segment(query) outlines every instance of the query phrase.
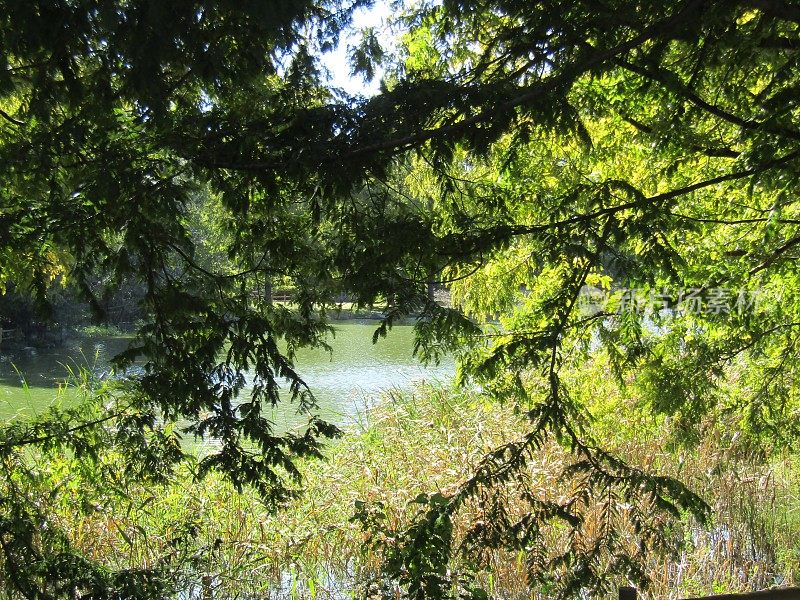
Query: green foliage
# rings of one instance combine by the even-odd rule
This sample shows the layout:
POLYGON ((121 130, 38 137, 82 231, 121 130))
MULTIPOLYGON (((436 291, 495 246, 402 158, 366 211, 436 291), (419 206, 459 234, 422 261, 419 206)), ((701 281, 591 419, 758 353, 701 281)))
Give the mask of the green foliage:
POLYGON ((376 65, 380 64, 385 55, 374 29, 370 27, 362 30, 360 43, 351 49, 350 61, 351 65, 351 74, 356 75, 361 75, 365 81, 370 81, 374 79, 376 72, 376 65))
POLYGON ((129 486, 139 483, 159 485, 170 479, 175 467, 183 458, 179 439, 172 428, 159 425, 156 416, 134 410, 123 396, 124 383, 101 382, 81 372, 69 384, 76 393, 70 408, 60 408, 57 404, 35 418, 4 424, 0 454, 3 468, 0 480, 0 531, 3 561, 1 580, 10 597, 49 598, 73 597, 86 594, 101 598, 161 598, 175 590, 176 582, 169 572, 185 542, 176 537, 173 555, 165 555, 161 564, 152 567, 111 569, 76 550, 67 530, 58 521, 58 499, 68 502, 70 511, 87 514, 116 497, 126 497, 129 486))
MULTIPOLYGON (((444 564, 452 555, 447 523, 467 502, 484 502, 488 524, 469 538, 475 548, 501 546, 512 552, 535 547, 542 522, 579 530, 600 498, 607 524, 593 547, 571 546, 532 562, 529 580, 565 597, 608 588, 608 568, 640 581, 645 553, 628 549, 615 506, 631 504, 632 535, 650 545, 657 543, 643 511, 707 516, 706 504, 680 481, 631 464, 607 450, 592 428, 589 406, 567 375, 602 355, 618 387, 654 413, 681 422, 679 444, 699 443, 704 416, 730 413, 749 439, 765 448, 795 442, 797 433, 798 215, 798 22, 795 8, 772 2, 676 0, 660 4, 620 0, 605 3, 501 1, 419 3, 402 14, 404 49, 381 94, 366 100, 336 96, 320 82, 316 56, 332 45, 356 4, 308 3, 108 3, 94 5, 3 3, 0 20, 0 279, 28 287, 44 308, 50 281, 67 272, 91 305, 99 305, 88 279, 100 271, 111 288, 131 278, 144 287, 145 323, 117 366, 145 363, 128 396, 136 416, 122 427, 132 441, 148 446, 155 419, 186 420, 189 434, 220 439, 220 450, 200 461, 199 473, 223 472, 237 488, 254 487, 275 507, 291 499, 299 481, 296 458, 321 456, 321 442, 338 431, 314 417, 315 401, 292 357, 299 346, 325 346, 328 313, 345 292, 359 309, 386 302, 390 307, 376 337, 407 316, 417 317, 418 355, 434 361, 442 349, 459 352, 461 374, 528 417, 528 434, 492 450, 458 489, 425 508, 390 552, 390 569, 419 598, 445 594, 444 564), (512 523, 495 500, 547 443, 558 443, 571 458, 560 473, 581 482, 574 496, 554 500, 520 490, 527 512, 512 523), (277 434, 265 414, 284 381, 309 426, 299 434, 277 434), (764 296, 757 305, 712 311, 690 310, 686 289, 708 302, 722 292, 764 296), (589 284, 605 288, 612 298, 602 309, 582 313, 579 302, 589 284), (632 289, 659 294, 664 307, 632 311, 625 294, 632 289), (293 308, 273 304, 268 291, 275 279, 295 289, 293 308), (450 286, 455 306, 440 308, 426 294, 433 282, 450 286)), ((382 53, 373 31, 355 51, 355 69, 368 76, 382 53)), ((51 435, 78 444, 69 427, 55 428, 51 435)), ((140 473, 160 472, 161 457, 140 473)))

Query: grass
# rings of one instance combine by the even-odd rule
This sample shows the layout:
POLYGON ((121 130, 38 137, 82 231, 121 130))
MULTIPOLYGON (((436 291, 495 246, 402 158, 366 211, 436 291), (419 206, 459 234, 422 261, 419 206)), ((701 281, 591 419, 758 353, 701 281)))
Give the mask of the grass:
MULTIPOLYGON (((485 452, 525 431, 525 423, 510 407, 498 405, 475 393, 423 387, 416 394, 390 395, 329 449, 328 460, 303 463, 305 493, 276 514, 269 511, 251 492, 237 493, 218 476, 194 482, 191 464, 169 486, 125 487, 115 492, 85 485, 74 462, 41 464, 52 491, 46 499, 57 521, 86 555, 117 568, 175 563, 179 587, 200 597, 329 598, 356 597, 362 584, 379 573, 381 559, 367 542, 369 538, 352 519, 355 501, 384 502, 388 525, 400 530, 412 515, 411 501, 420 493, 450 492, 469 475, 485 452)), ((620 411, 628 400, 617 398, 595 403, 598 431, 608 430, 608 442, 633 462, 681 476, 707 497, 714 508, 714 522, 706 530, 684 520, 672 531, 679 548, 677 555, 654 555, 646 568, 653 582, 652 597, 673 598, 719 592, 758 589, 779 583, 796 584, 800 576, 800 465, 796 456, 785 453, 767 459, 715 430, 724 424, 710 423, 701 446, 670 450, 670 428, 634 410, 620 411)), ((532 597, 526 582, 526 556, 498 552, 489 555, 480 579, 496 598, 512 599, 532 597)), ((549 446, 528 466, 541 494, 554 494, 562 484, 554 479, 555 467, 565 458, 562 449, 549 446)), ((457 523, 457 538, 480 514, 466 510, 457 523)), ((563 531, 548 532, 555 544, 563 531)))

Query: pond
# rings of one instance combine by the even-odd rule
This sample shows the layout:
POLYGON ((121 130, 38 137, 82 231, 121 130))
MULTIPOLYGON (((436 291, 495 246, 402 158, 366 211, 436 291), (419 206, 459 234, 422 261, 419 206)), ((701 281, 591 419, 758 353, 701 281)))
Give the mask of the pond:
MULTIPOLYGON (((316 395, 320 417, 340 425, 352 423, 365 409, 391 390, 409 391, 423 382, 445 382, 451 378, 454 370, 453 359, 444 359, 440 365, 424 367, 412 356, 413 331, 411 326, 395 326, 386 338, 373 345, 372 336, 377 324, 373 321, 343 321, 335 323, 336 335, 330 341, 334 353, 316 349, 306 349, 299 352, 295 362, 298 371, 316 395)), ((16 415, 29 415, 43 410, 54 401, 59 383, 68 377, 69 370, 84 366, 99 374, 108 370, 108 360, 127 346, 128 339, 97 337, 83 339, 55 349, 23 349, 12 352, 0 351, 0 418, 8 419, 16 415)), ((286 402, 272 410, 271 419, 282 429, 303 423, 306 419, 296 415, 296 407, 286 402)))

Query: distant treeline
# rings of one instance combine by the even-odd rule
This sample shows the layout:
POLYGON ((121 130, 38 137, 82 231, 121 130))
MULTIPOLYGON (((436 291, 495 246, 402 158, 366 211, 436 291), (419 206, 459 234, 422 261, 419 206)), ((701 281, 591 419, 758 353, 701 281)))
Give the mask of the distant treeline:
POLYGON ((82 294, 74 285, 55 282, 49 289, 46 303, 37 303, 28 291, 9 284, 4 294, 0 294, 0 325, 3 331, 0 347, 16 344, 46 346, 59 345, 67 337, 81 328, 90 325, 106 325, 126 332, 134 330, 143 317, 142 300, 144 296, 144 286, 135 282, 125 282, 113 291, 106 291, 95 295, 92 290, 82 294))

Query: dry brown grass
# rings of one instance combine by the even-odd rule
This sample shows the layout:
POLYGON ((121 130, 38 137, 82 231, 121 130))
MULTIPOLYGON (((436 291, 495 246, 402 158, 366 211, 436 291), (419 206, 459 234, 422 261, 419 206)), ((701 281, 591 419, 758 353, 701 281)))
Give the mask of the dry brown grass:
MULTIPOLYGON (((289 597, 322 598, 348 597, 355 593, 357 583, 378 572, 381 560, 365 542, 367 537, 351 519, 355 500, 384 501, 389 524, 401 530, 413 513, 410 503, 419 493, 452 492, 472 471, 485 452, 525 432, 525 422, 509 407, 498 405, 477 394, 427 388, 410 397, 390 396, 329 450, 329 461, 304 464, 305 494, 277 514, 269 513, 252 493, 238 494, 216 476, 194 483, 189 469, 172 485, 154 489, 129 489, 124 495, 92 499, 97 505, 87 508, 80 488, 64 487, 52 504, 62 525, 85 554, 117 567, 154 565, 171 554, 185 567, 181 585, 188 590, 213 592, 214 597, 289 597)), ((598 397, 594 405, 599 435, 607 431, 606 442, 634 463, 682 478, 707 497, 714 509, 714 524, 705 530, 687 521, 673 525, 672 536, 682 545, 677 556, 653 555, 646 569, 653 583, 649 593, 654 597, 679 597, 716 592, 760 589, 777 583, 798 584, 800 556, 800 470, 790 455, 766 460, 718 423, 708 422, 702 444, 693 448, 670 447, 675 437, 668 424, 636 411, 629 400, 598 397)), ((485 557, 487 569, 479 575, 493 597, 510 599, 540 597, 543 591, 527 586, 528 557, 523 553, 494 552, 485 557)), ((556 472, 570 457, 554 443, 528 464, 527 481, 548 498, 568 494, 571 483, 556 480, 556 472)), ((457 537, 484 514, 473 503, 458 517, 457 537)), ((554 546, 563 542, 565 530, 552 530, 547 535, 554 546)), ((508 489, 509 510, 523 511, 508 489)), ((591 518, 586 537, 592 535, 591 518)))

